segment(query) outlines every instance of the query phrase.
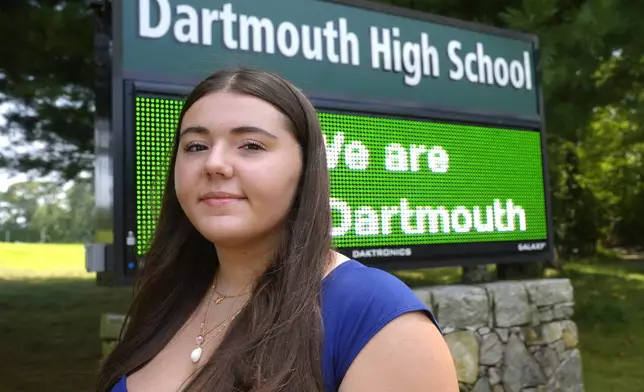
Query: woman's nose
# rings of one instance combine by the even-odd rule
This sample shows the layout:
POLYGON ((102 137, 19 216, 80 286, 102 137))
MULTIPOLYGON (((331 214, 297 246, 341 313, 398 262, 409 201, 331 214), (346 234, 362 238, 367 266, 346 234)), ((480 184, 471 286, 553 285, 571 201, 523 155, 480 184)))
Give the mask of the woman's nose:
POLYGON ((208 176, 220 176, 226 178, 231 178, 234 172, 232 164, 229 162, 228 155, 222 148, 213 148, 210 153, 206 162, 205 167, 205 171, 208 176))

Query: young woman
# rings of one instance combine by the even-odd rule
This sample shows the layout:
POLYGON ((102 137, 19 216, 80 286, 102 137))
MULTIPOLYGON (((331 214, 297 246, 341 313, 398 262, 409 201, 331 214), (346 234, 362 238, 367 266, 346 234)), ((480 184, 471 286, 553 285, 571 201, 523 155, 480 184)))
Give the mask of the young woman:
POLYGON ((452 358, 431 313, 401 281, 386 272, 368 267, 330 250, 331 213, 324 141, 315 109, 299 90, 275 74, 256 70, 240 69, 219 71, 202 82, 190 94, 180 116, 157 230, 139 280, 122 339, 104 363, 95 391, 100 392, 188 391, 399 392, 457 392, 458 388, 452 358))

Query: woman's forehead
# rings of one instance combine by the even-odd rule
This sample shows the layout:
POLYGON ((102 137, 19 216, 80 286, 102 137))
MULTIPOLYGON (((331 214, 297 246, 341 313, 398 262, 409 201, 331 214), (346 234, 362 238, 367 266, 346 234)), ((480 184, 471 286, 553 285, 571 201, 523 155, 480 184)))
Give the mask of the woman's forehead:
POLYGON ((284 128, 287 124, 285 116, 271 104, 257 97, 242 94, 225 92, 217 92, 205 96, 196 101, 187 111, 182 121, 181 128, 199 126, 211 129, 225 128, 230 129, 242 127, 253 127, 261 129, 284 128))

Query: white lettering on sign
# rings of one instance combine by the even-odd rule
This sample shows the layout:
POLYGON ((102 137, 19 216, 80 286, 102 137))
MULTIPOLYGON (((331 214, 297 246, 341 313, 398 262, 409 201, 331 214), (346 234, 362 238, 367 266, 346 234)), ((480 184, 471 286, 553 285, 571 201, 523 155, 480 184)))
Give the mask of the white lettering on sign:
POLYGON ((400 199, 399 205, 375 207, 369 206, 352 207, 346 202, 336 198, 331 198, 331 207, 337 214, 340 220, 334 220, 334 226, 332 230, 332 237, 343 236, 353 233, 358 236, 386 235, 392 233, 392 225, 398 225, 401 232, 410 235, 460 233, 481 232, 505 232, 526 231, 527 227, 525 210, 509 198, 503 205, 500 200, 494 200, 492 205, 470 207, 458 206, 450 210, 443 206, 421 206, 411 207, 407 199, 400 199))
POLYGON ((415 86, 419 84, 423 76, 430 76, 435 78, 440 76, 439 57, 437 48, 429 43, 429 36, 425 33, 421 33, 420 39, 421 43, 407 42, 402 43, 399 39, 400 31, 398 28, 388 29, 379 29, 375 27, 370 27, 370 33, 372 68, 377 69, 382 69, 399 73, 404 72, 404 81, 406 85, 415 86))
POLYGON ((330 169, 334 169, 337 167, 340 160, 340 153, 344 150, 344 162, 347 168, 354 170, 366 170, 369 165, 369 152, 364 144, 360 141, 352 141, 347 145, 345 145, 345 136, 343 132, 334 133, 333 142, 328 145, 326 135, 324 135, 324 141, 326 149, 327 159, 327 167, 330 169))
POLYGON ((538 242, 536 243, 520 243, 517 248, 519 252, 534 251, 540 251, 544 249, 548 243, 544 242, 538 242))
POLYGON ((412 250, 409 248, 378 248, 374 249, 370 249, 352 250, 352 257, 355 259, 365 258, 382 257, 407 257, 412 255, 412 250))
MULTIPOLYGON (((446 173, 449 168, 449 156, 446 150, 440 146, 427 147, 423 145, 412 144, 406 147, 398 143, 391 143, 385 147, 385 155, 384 166, 387 171, 398 172, 419 172, 425 161, 428 171, 435 173, 446 173)), ((328 141, 327 134, 323 135, 327 158, 327 168, 332 170, 337 168, 343 156, 345 166, 352 170, 366 170, 369 166, 370 153, 365 144, 359 140, 354 140, 347 143, 344 132, 336 132, 333 136, 332 141, 328 141)))
POLYGON ((174 37, 179 43, 209 45, 213 45, 213 29, 216 25, 221 31, 222 43, 227 49, 272 54, 279 53, 286 57, 294 57, 300 55, 309 60, 321 61, 325 59, 332 63, 349 64, 355 66, 360 66, 360 43, 357 35, 349 30, 348 21, 344 18, 326 22, 324 28, 305 24, 297 25, 289 21, 275 23, 270 19, 253 15, 240 14, 234 11, 232 2, 224 4, 221 9, 201 9, 199 13, 194 7, 186 4, 178 4, 173 11, 168 0, 139 0, 139 36, 146 38, 160 38, 172 31, 174 37), (151 3, 155 3, 159 16, 158 20, 151 21, 151 3))
POLYGON ((434 45, 428 33, 424 32, 411 36, 397 26, 369 26, 368 37, 363 37, 369 46, 369 50, 361 51, 360 35, 351 30, 349 20, 345 17, 328 20, 317 26, 285 20, 275 20, 259 15, 244 14, 236 11, 231 1, 218 8, 196 8, 188 4, 178 4, 172 7, 169 0, 138 0, 138 33, 141 38, 158 39, 170 34, 181 44, 212 46, 215 37, 219 37, 221 45, 229 50, 280 55, 287 59, 300 57, 312 61, 326 61, 332 64, 358 66, 362 64, 361 55, 367 53, 371 60, 366 62, 373 69, 401 75, 403 83, 408 86, 418 86, 424 78, 435 79, 441 77, 441 54, 444 49, 447 53, 449 80, 458 81, 464 80, 472 84, 504 87, 509 85, 515 89, 533 90, 533 77, 531 53, 527 51, 510 52, 511 57, 494 56, 486 51, 484 43, 476 42, 471 51, 464 50, 462 41, 453 39, 448 41, 446 48, 442 49, 434 45))
POLYGON ((530 57, 528 52, 524 52, 522 62, 518 60, 512 60, 508 63, 506 59, 501 57, 493 58, 486 54, 482 43, 476 43, 476 52, 467 52, 465 56, 461 56, 462 45, 460 41, 453 40, 448 43, 447 53, 453 67, 449 72, 449 77, 453 80, 462 80, 464 76, 469 82, 473 83, 494 85, 502 87, 506 86, 509 80, 512 86, 516 89, 521 89, 532 90, 532 70, 530 57))

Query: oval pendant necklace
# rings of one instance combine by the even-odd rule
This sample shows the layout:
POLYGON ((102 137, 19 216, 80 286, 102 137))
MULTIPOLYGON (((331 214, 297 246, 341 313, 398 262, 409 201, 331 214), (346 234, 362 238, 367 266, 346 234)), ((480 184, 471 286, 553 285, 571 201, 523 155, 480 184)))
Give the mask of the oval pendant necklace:
POLYGON ((191 359, 193 363, 197 363, 201 358, 203 352, 203 348, 210 343, 214 341, 217 336, 232 322, 241 311, 240 309, 227 319, 223 321, 215 327, 210 330, 203 335, 199 335, 196 342, 197 346, 191 353, 191 359), (211 339, 207 339, 204 337, 214 331, 215 329, 214 335, 209 338, 211 339))
POLYGON ((218 297, 215 301, 214 298, 215 294, 216 280, 212 287, 213 291, 205 313, 204 318, 200 325, 200 332, 196 339, 196 343, 197 347, 191 352, 190 356, 192 363, 197 363, 200 359, 203 351, 202 346, 204 340, 205 332, 205 328, 206 322, 210 308, 211 304, 214 300, 217 305, 221 303, 225 297, 224 298, 218 297))
POLYGON ((236 296, 231 296, 219 294, 216 290, 216 280, 212 287, 213 291, 205 313, 203 321, 200 324, 200 332, 195 341, 197 347, 193 349, 190 355, 191 361, 196 364, 200 361, 205 343, 206 336, 216 329, 219 328, 211 340, 212 341, 229 323, 233 321, 236 316, 241 312, 241 309, 236 312, 231 316, 220 323, 209 331, 206 331, 206 324, 211 304, 214 302, 216 306, 222 303, 226 298, 235 298, 249 293, 243 293, 236 296))

